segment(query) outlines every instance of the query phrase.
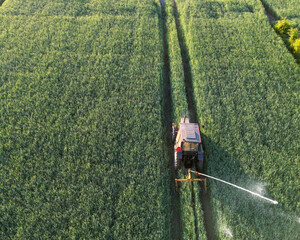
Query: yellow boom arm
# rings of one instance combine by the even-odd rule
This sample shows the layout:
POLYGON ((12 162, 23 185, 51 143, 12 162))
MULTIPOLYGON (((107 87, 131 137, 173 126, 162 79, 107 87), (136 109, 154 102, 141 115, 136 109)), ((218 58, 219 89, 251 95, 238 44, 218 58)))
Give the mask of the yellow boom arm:
POLYGON ((191 191, 192 189, 192 182, 195 181, 202 181, 204 182, 205 192, 206 190, 206 178, 193 178, 191 175, 191 173, 197 174, 198 176, 198 172, 194 171, 193 171, 190 169, 188 169, 188 178, 186 179, 175 179, 176 187, 177 189, 178 187, 178 182, 182 182, 187 181, 190 183, 191 191))

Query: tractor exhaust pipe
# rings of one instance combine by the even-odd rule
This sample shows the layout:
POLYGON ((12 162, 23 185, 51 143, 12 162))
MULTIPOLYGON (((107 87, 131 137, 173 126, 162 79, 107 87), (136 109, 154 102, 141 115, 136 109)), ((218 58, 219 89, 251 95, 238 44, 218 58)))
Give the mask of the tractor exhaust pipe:
POLYGON ((249 190, 236 185, 220 179, 218 178, 213 177, 205 174, 194 171, 189 169, 189 173, 190 172, 197 174, 198 176, 202 176, 213 179, 214 180, 224 183, 239 189, 247 192, 254 195, 259 197, 263 199, 272 203, 273 204, 278 204, 278 202, 274 200, 267 198, 257 193, 253 192, 249 190))

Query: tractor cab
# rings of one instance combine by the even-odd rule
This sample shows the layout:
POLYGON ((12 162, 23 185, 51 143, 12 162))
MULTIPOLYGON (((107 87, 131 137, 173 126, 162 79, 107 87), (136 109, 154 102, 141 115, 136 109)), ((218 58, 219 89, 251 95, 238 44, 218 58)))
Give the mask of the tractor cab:
POLYGON ((203 172, 203 150, 200 133, 199 129, 199 125, 196 123, 190 123, 188 118, 182 118, 179 125, 179 129, 174 131, 174 125, 173 123, 173 137, 175 141, 174 146, 174 164, 175 170, 183 166, 187 169, 195 167, 198 172, 203 172), (177 134, 174 137, 174 132, 177 134))

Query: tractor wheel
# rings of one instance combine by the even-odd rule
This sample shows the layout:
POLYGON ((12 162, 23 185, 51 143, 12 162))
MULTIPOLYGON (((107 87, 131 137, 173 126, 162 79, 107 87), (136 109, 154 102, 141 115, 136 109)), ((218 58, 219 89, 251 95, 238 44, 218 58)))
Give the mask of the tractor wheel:
POLYGON ((194 167, 196 167, 196 171, 202 173, 203 171, 203 160, 199 160, 196 162, 196 166, 194 167))
POLYGON ((176 142, 175 141, 177 135, 177 130, 178 132, 177 127, 173 122, 172 127, 172 142, 176 142))
POLYGON ((177 170, 179 169, 180 165, 180 161, 177 157, 177 151, 174 151, 174 169, 177 170))
POLYGON ((172 134, 172 142, 175 142, 175 139, 176 137, 173 131, 172 134))

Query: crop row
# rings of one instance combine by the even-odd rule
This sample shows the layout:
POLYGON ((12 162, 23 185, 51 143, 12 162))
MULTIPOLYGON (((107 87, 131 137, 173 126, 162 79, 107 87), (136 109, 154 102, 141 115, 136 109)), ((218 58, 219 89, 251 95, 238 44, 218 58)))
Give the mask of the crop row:
POLYGON ((185 87, 184 73, 182 63, 182 59, 180 49, 174 15, 173 10, 173 6, 172 1, 167 1, 166 4, 167 8, 166 9, 167 18, 168 34, 169 52, 170 70, 171 88, 171 92, 173 107, 173 116, 174 122, 178 125, 181 117, 188 113, 188 107, 186 94, 185 87))
POLYGON ((43 0, 36 1, 30 0, 6 0, 4 4, 2 9, 0 9, 0 14, 17 15, 22 15, 31 16, 35 15, 42 16, 70 16, 77 17, 86 16, 107 14, 117 16, 133 16, 136 14, 142 12, 139 10, 144 9, 143 14, 153 13, 154 9, 149 9, 147 6, 151 5, 152 0, 145 4, 137 3, 133 0, 122 1, 116 0, 69 0, 70 1, 60 0, 51 1, 43 0))
MULTIPOLYGON (((169 180, 168 162, 164 156, 162 135, 163 129, 161 118, 161 70, 162 66, 161 43, 159 32, 159 19, 152 1, 137 3, 137 15, 129 16, 114 16, 103 14, 81 18, 68 18, 54 15, 46 17, 38 13, 46 10, 54 14, 56 6, 83 8, 86 1, 72 1, 76 5, 70 5, 68 1, 19 1, 7 0, 1 9, 0 20, 0 159, 0 239, 168 239, 170 231, 169 180), (47 2, 49 6, 45 8, 42 4, 47 2), (27 10, 27 14, 20 13, 27 10)), ((116 9, 122 13, 122 7, 127 8, 127 1, 119 1, 116 9)), ((89 1, 94 3, 109 4, 109 1, 89 1)))
POLYGON ((233 1, 193 1, 177 0, 181 22, 183 26, 191 61, 191 65, 198 120, 206 128, 201 128, 206 153, 207 171, 212 175, 262 193, 279 201, 279 205, 274 206, 257 198, 217 182, 210 182, 209 186, 216 222, 216 233, 220 239, 248 239, 250 235, 252 239, 294 239, 297 233, 299 209, 297 203, 299 188, 299 160, 297 154, 299 150, 297 142, 299 138, 299 115, 297 110, 298 94, 299 67, 280 39, 270 27, 260 1, 256 0, 233 1))

